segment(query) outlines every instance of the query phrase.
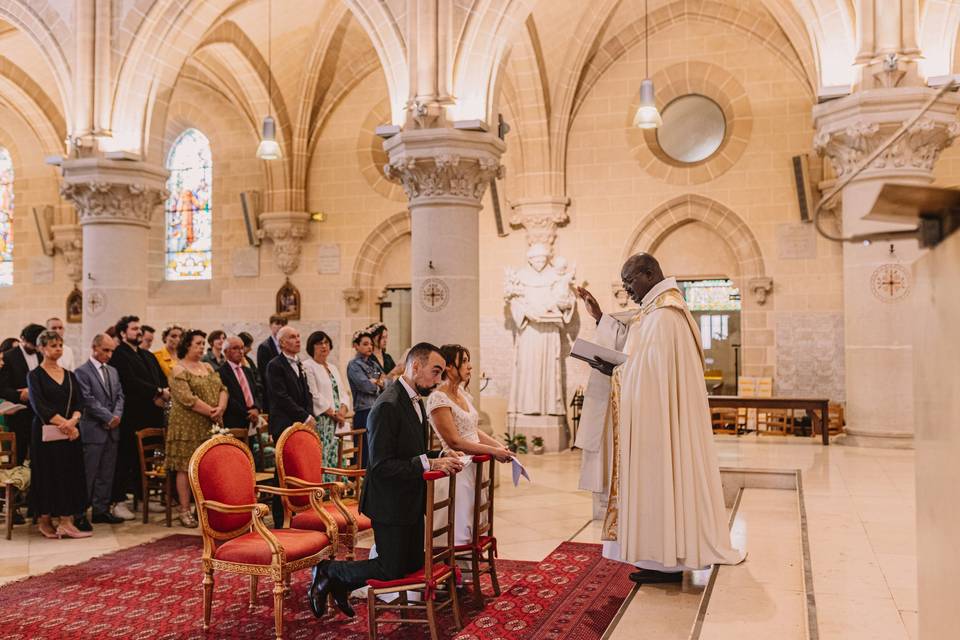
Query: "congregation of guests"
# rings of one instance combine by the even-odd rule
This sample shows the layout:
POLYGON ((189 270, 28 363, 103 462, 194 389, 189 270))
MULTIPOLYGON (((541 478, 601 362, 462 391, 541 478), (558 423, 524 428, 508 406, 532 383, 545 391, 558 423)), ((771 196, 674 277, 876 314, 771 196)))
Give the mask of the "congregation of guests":
MULTIPOLYGON (((353 356, 343 372, 331 358, 335 343, 327 332, 313 331, 303 344, 300 332, 278 314, 269 318, 269 335, 258 345, 256 361, 250 357, 255 341, 248 331, 229 336, 222 328, 206 332, 170 324, 159 333, 135 316, 125 316, 93 338, 88 356, 79 359, 64 343, 65 324, 58 318, 24 327, 19 337, 4 340, 0 349, 0 397, 26 407, 5 417, 3 427, 16 435, 18 465, 27 460, 31 471, 27 516, 35 518, 41 535, 54 538, 90 536, 94 524, 118 524, 135 518, 129 496, 142 500, 137 431, 158 427, 164 430, 163 468, 175 476, 173 506, 182 527, 196 527, 188 476, 189 459, 197 448, 220 429, 243 430, 252 436, 260 432, 265 419, 274 443, 292 424, 301 423, 315 429, 323 445, 323 466, 340 466, 337 431, 366 428, 369 415, 379 396, 405 373, 387 351, 389 331, 379 322, 353 334, 353 356)), ((490 453, 502 461, 510 460, 508 450, 478 429, 478 413, 469 400, 470 355, 464 348, 449 344, 441 349, 446 364, 440 387, 427 398, 426 413, 445 450, 466 454, 490 453)), ((472 521, 473 473, 458 476, 457 543, 468 540, 472 521)), ((283 511, 279 500, 274 503, 273 519, 281 527, 283 511)), ((360 457, 365 466, 370 453, 368 440, 360 457)), ((23 513, 15 512, 15 523, 23 523, 23 513)), ((154 501, 149 508, 165 509, 154 501)))

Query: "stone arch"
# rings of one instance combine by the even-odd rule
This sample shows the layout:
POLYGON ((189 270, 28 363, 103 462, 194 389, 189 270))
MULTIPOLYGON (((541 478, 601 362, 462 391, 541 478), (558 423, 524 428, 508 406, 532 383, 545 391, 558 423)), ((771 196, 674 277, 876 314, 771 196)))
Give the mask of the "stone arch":
POLYGON ((6 57, 0 56, 0 88, 4 89, 2 93, 28 124, 42 145, 45 153, 51 155, 62 153, 63 142, 67 134, 66 123, 57 105, 53 100, 34 79, 6 57))
POLYGON ((382 260, 394 242, 404 236, 411 234, 411 219, 409 211, 404 210, 391 216, 374 228, 365 239, 354 262, 352 277, 352 286, 368 295, 372 294, 372 289, 377 270, 382 260))
POLYGON ((622 255, 622 262, 638 251, 654 253, 658 245, 670 234, 680 227, 692 221, 700 222, 715 231, 728 245, 735 255, 740 268, 736 284, 742 289, 751 279, 765 277, 765 265, 760 245, 746 222, 732 210, 715 200, 696 194, 686 194, 663 203, 644 218, 629 237, 622 255))

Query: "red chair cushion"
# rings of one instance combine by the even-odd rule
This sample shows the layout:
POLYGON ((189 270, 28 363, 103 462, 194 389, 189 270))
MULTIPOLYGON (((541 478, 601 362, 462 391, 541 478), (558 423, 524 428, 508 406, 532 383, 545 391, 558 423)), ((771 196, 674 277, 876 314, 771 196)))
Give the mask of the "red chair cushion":
MULTIPOLYGON (((255 532, 250 532, 224 543, 215 550, 213 557, 218 560, 255 565, 271 565, 272 557, 269 546, 262 536, 255 532)), ((291 562, 317 553, 331 544, 328 536, 323 533, 298 529, 278 529, 271 531, 285 551, 286 561, 291 562)))
MULTIPOLYGON (((322 531, 326 531, 326 524, 312 508, 294 515, 291 525, 296 528, 322 531)), ((324 508, 333 518, 337 525, 339 533, 345 533, 348 529, 348 521, 333 503, 324 503, 324 508)), ((368 517, 358 512, 356 505, 348 505, 347 510, 352 513, 357 522, 358 531, 365 531, 372 528, 372 522, 368 517)))
MULTIPOLYGON (((316 433, 302 430, 295 431, 286 439, 282 452, 282 456, 284 476, 291 476, 312 483, 322 483, 323 451, 322 444, 316 433)), ((309 502, 309 496, 292 496, 288 498, 291 504, 298 507, 306 506, 309 502)))
MULTIPOLYGON (((480 536, 478 540, 478 549, 482 550, 491 544, 496 545, 496 538, 491 536, 480 536)), ((456 545, 454 548, 455 552, 467 551, 471 551, 473 547, 472 543, 465 543, 467 544, 456 545)))
MULTIPOLYGON (((253 464, 246 452, 237 446, 226 444, 219 444, 208 450, 203 456, 198 465, 198 477, 203 499, 219 502, 230 505, 252 504, 256 502, 254 490, 255 478, 253 464)), ((251 525, 251 513, 235 514, 225 514, 207 508, 207 518, 210 527, 219 532, 234 531, 251 525)))
MULTIPOLYGON (((425 583, 425 569, 421 568, 419 571, 409 574, 402 578, 388 581, 372 579, 367 580, 367 585, 375 589, 384 589, 425 583)), ((450 565, 434 565, 434 582, 438 582, 450 573, 450 565)))

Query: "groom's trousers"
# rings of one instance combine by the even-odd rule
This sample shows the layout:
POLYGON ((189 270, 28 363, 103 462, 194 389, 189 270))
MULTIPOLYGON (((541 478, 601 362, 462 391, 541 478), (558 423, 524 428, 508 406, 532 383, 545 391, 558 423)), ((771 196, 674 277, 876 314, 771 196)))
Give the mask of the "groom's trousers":
POLYGON ((326 572, 329 577, 338 579, 352 590, 365 586, 368 579, 395 580, 401 578, 422 568, 424 563, 424 522, 419 518, 417 523, 405 525, 384 524, 373 521, 374 535, 378 556, 372 560, 356 561, 333 561, 327 565, 326 572))

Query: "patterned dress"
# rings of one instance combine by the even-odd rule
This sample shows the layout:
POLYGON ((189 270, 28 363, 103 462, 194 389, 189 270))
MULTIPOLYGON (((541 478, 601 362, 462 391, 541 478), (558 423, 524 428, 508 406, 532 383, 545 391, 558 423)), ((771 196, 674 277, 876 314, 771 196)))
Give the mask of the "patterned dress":
MULTIPOLYGON (((311 359, 304 361, 304 367, 313 400, 314 414, 317 422, 316 430, 321 440, 323 449, 323 466, 329 468, 335 468, 339 466, 338 446, 338 439, 335 434, 337 424, 334 419, 325 414, 330 408, 335 412, 339 412, 342 403, 340 386, 337 375, 334 375, 335 367, 331 364, 323 365, 311 359)), ((342 481, 342 477, 324 474, 324 482, 331 482, 342 481)))
POLYGON ((170 377, 170 388, 173 400, 171 406, 166 438, 166 452, 165 465, 168 470, 187 471, 190 459, 195 450, 210 437, 210 431, 213 424, 210 419, 194 411, 190 407, 199 399, 211 406, 216 406, 219 401, 220 392, 225 388, 218 374, 207 367, 208 373, 204 375, 196 375, 183 368, 170 377))

